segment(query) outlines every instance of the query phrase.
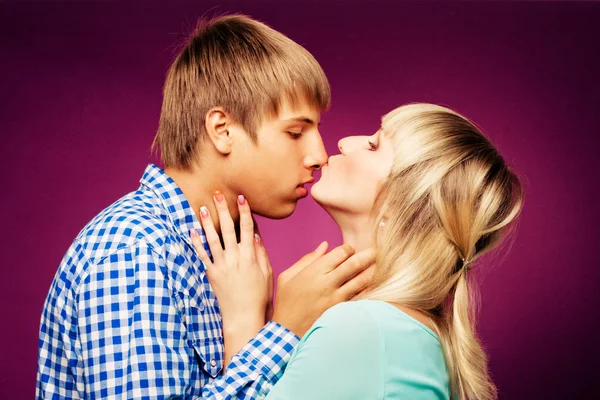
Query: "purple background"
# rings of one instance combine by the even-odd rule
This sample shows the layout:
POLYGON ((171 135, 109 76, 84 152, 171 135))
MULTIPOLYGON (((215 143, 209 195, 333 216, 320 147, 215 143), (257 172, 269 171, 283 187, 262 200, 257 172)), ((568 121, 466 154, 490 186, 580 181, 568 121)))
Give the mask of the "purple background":
MULTIPOLYGON (((428 2, 423 3, 303 2, 280 4, 265 1, 227 3, 55 3, 1 4, 0 10, 2 94, 0 112, 3 183, 0 220, 2 229, 0 377, 0 398, 31 398, 34 394, 40 310, 57 267, 74 236, 100 210, 135 187, 150 157, 149 148, 158 122, 163 78, 178 44, 199 16, 242 11, 266 22, 308 48, 321 63, 333 86, 333 107, 323 118, 322 132, 328 151, 335 152, 338 138, 354 134, 370 134, 378 128, 381 115, 406 102, 425 101, 450 105, 480 124, 523 177, 527 193, 525 210, 510 254, 493 260, 482 275, 480 331, 491 358, 491 369, 502 399, 585 399, 599 379, 596 311, 600 301, 599 211, 598 113, 600 86, 600 3, 428 2)), ((335 225, 312 200, 305 200, 287 221, 263 221, 261 227, 274 266, 279 272, 326 238, 336 245, 341 241, 335 225)))

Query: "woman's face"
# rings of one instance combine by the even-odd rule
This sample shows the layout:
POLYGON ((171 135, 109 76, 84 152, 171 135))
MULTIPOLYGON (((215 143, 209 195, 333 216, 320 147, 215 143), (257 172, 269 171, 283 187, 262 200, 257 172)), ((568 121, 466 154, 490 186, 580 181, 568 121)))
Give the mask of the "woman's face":
POLYGON ((337 211, 367 215, 371 212, 378 191, 389 175, 393 164, 394 154, 393 142, 380 130, 371 136, 357 136, 347 137, 339 141, 338 146, 341 154, 329 157, 328 162, 322 169, 321 179, 313 185, 311 193, 314 199, 326 210, 337 211))

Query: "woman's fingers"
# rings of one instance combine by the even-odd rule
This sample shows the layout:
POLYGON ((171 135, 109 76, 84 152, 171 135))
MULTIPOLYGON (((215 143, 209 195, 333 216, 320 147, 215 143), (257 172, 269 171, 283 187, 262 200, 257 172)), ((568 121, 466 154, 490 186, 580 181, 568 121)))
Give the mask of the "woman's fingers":
POLYGON ((247 201, 243 195, 239 195, 237 201, 240 217, 240 245, 239 247, 241 256, 247 260, 251 260, 255 258, 254 233, 254 224, 249 205, 247 201))
MULTIPOLYGON (((200 219, 214 260, 214 264, 219 265, 226 265, 222 262, 233 262, 236 266, 238 257, 242 257, 252 263, 256 261, 254 238, 254 234, 255 226, 249 205, 247 201, 243 195, 238 196, 237 203, 240 217, 239 221, 240 235, 239 245, 238 243, 235 226, 228 208, 227 201, 221 192, 217 191, 214 196, 214 203, 218 214, 222 237, 225 249, 221 244, 221 241, 217 233, 212 219, 206 206, 201 208, 200 219)), ((247 262, 240 265, 247 265, 247 262)))
POLYGON ((344 299, 351 299, 358 295, 362 294, 368 289, 371 282, 374 276, 375 270, 375 264, 372 264, 357 275, 347 282, 342 286, 341 291, 344 299))
POLYGON ((224 260, 224 253, 223 249, 221 245, 220 239, 214 227, 213 222, 208 209, 203 205, 200 210, 200 221, 202 225, 209 247, 213 257, 215 264, 221 264, 224 260))
POLYGON ((376 258, 376 252, 374 248, 369 248, 354 255, 343 263, 332 272, 332 274, 348 298, 352 297, 364 289, 370 283, 374 273, 374 266, 376 258))
POLYGON ((264 276, 269 278, 272 274, 272 269, 268 257, 267 253, 261 238, 257 235, 254 241, 255 245, 255 249, 256 257, 258 263, 264 276))
POLYGON ((273 305, 274 279, 273 272, 264 243, 258 235, 254 243, 255 243, 255 250, 256 258, 262 273, 266 280, 268 292, 267 293, 267 307, 265 313, 265 321, 271 321, 274 312, 273 305))
POLYGON ((213 197, 214 203, 216 207, 222 236, 226 251, 237 249, 237 240, 234 223, 231 217, 225 197, 220 191, 216 191, 213 197))
POLYGON ((286 281, 291 279, 306 267, 314 263, 325 255, 329 246, 328 242, 324 241, 312 252, 305 255, 298 261, 293 265, 279 275, 279 279, 282 281, 286 281))
POLYGON ((213 265, 208 255, 205 250, 204 245, 198 232, 193 228, 190 233, 191 241, 194 246, 199 257, 204 264, 207 269, 213 265))

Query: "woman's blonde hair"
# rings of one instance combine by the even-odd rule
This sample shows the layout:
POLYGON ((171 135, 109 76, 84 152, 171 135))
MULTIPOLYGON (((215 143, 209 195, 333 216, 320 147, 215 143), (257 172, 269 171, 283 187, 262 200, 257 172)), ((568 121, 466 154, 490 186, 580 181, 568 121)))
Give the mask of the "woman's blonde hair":
POLYGON ((374 210, 374 238, 377 250, 377 267, 371 289, 365 298, 396 302, 426 313, 431 319, 443 347, 450 378, 452 398, 489 400, 497 397, 496 389, 488 373, 487 358, 474 332, 474 314, 470 289, 468 287, 467 272, 478 258, 498 245, 519 213, 522 205, 522 188, 517 175, 510 170, 496 148, 470 121, 452 110, 432 104, 410 104, 396 109, 383 117, 382 132, 393 141, 395 150, 393 167, 378 196, 374 210))

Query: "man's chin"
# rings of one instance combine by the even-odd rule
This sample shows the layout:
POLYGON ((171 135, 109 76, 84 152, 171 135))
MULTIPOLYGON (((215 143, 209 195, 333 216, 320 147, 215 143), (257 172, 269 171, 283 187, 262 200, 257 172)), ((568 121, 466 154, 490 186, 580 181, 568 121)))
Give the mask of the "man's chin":
POLYGON ((266 210, 260 210, 252 211, 256 214, 266 218, 278 220, 279 219, 284 219, 292 215, 296 208, 297 200, 292 202, 272 207, 266 210))

